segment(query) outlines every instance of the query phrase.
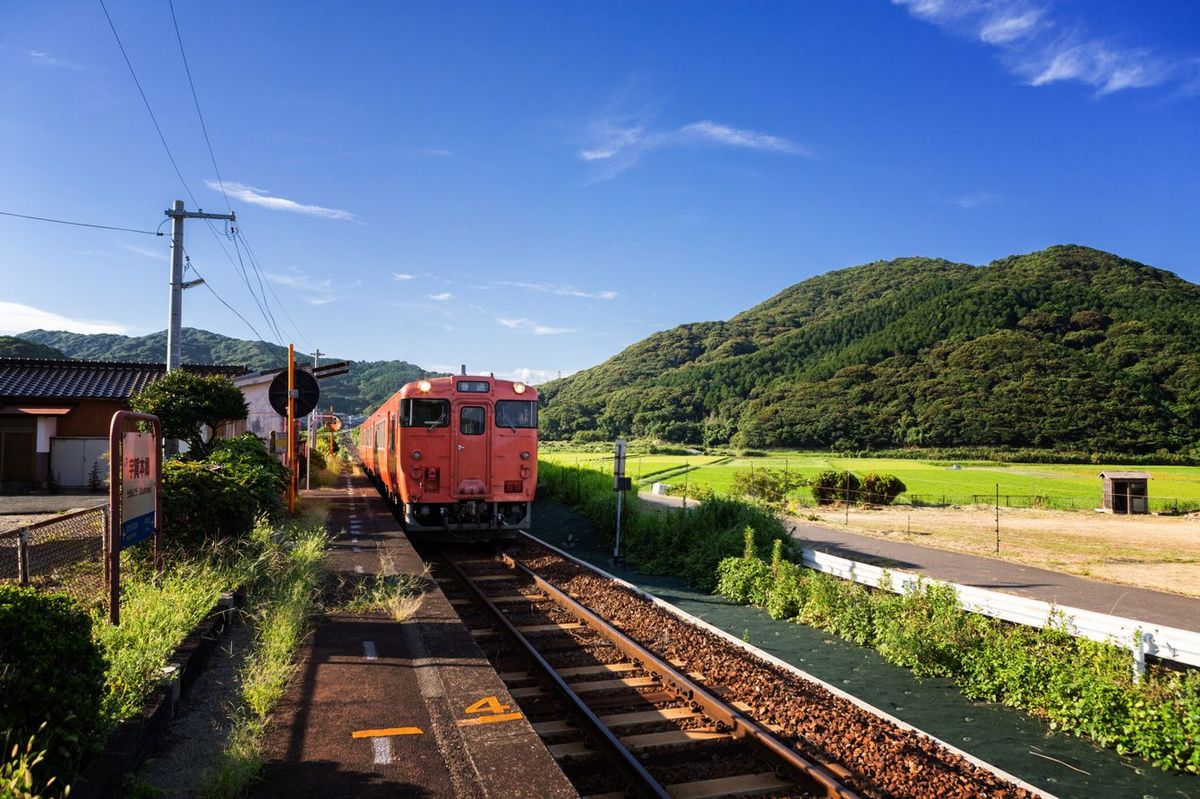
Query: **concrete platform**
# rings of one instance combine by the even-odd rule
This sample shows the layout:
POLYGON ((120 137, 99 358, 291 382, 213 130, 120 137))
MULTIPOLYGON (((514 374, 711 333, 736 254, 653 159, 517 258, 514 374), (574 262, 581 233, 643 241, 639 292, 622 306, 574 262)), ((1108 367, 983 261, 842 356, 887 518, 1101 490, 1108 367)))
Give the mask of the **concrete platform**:
MULTIPOLYGON (((435 583, 428 579, 427 591, 414 615, 400 623, 385 617, 329 615, 322 618, 302 654, 298 670, 267 731, 262 785, 255 794, 262 797, 335 796, 573 797, 577 795, 527 720, 519 714, 507 689, 435 583)), ((305 495, 331 500, 333 508, 328 525, 336 537, 331 556, 331 571, 347 576, 372 575, 387 567, 398 573, 421 575, 425 567, 378 494, 365 478, 357 478, 338 487, 305 495)))
MULTIPOLYGON (((806 546, 846 558, 868 562, 887 561, 899 570, 918 572, 937 579, 1014 594, 1055 604, 1200 632, 1200 599, 1075 576, 994 558, 936 549, 898 541, 891 541, 814 524, 788 516, 787 525, 793 528, 793 535, 806 546)), ((638 499, 658 505, 680 507, 683 501, 676 497, 642 494, 638 499)))

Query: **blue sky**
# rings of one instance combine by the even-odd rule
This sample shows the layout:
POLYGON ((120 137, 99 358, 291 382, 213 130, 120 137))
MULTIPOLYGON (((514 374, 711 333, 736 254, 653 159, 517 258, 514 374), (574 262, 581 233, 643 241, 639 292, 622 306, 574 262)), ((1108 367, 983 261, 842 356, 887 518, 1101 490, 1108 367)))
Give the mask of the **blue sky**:
MULTIPOLYGON (((923 254, 974 263, 1066 242, 1090 244, 1200 280, 1200 4, 1103 0, 941 0, 792 2, 247 3, 176 0, 175 11, 225 193, 207 152, 166 2, 105 1, 187 186, 205 211, 233 209, 258 260, 282 341, 354 359, 403 358, 431 368, 470 368, 537 380, 593 365, 653 331, 690 321, 727 318, 807 276, 877 259, 923 254)), ((154 231, 176 197, 194 206, 168 160, 98 2, 10 1, 0 12, 0 210, 154 231)), ((165 327, 169 240, 0 217, 0 333, 42 327, 143 334, 165 327)), ((188 222, 186 251, 213 289, 269 341, 277 338, 257 304, 258 276, 244 281, 222 227, 188 222)), ((203 287, 185 293, 184 324, 249 339, 255 334, 203 287)))

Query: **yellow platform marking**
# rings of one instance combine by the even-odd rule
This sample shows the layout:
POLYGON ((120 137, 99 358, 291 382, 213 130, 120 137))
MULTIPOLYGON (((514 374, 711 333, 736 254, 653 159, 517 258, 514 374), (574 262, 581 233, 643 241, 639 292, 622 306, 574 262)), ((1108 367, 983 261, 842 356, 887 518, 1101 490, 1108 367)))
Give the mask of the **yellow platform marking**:
POLYGON ((476 701, 466 708, 464 712, 468 714, 479 714, 483 713, 500 714, 504 713, 512 707, 501 703, 495 695, 490 695, 476 701))
POLYGON ((469 726, 515 720, 523 717, 522 713, 518 712, 512 712, 502 714, 482 716, 457 721, 457 726, 469 726))
POLYGON ((352 732, 352 738, 357 739, 365 738, 386 737, 405 735, 418 735, 424 732, 418 727, 413 727, 400 727, 362 730, 352 732))

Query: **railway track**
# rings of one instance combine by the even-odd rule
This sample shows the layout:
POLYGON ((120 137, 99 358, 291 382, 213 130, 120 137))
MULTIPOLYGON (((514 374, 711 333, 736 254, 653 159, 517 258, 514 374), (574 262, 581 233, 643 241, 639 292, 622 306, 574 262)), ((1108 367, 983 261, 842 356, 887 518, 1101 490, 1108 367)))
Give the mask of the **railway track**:
POLYGON ((744 716, 745 707, 722 699, 676 665, 661 659, 508 554, 498 553, 494 559, 447 557, 447 561, 481 612, 472 618, 486 625, 475 629, 480 639, 501 635, 524 656, 528 667, 501 672, 515 700, 528 700, 522 707, 552 752, 587 796, 624 797, 632 787, 639 795, 696 799, 707 797, 768 795, 854 799, 859 796, 826 768, 785 745, 767 729, 744 716), (605 785, 608 764, 616 765, 626 785, 605 785))
POLYGON ((852 702, 779 670, 553 551, 526 540, 504 552, 480 549, 443 551, 437 569, 441 585, 509 687, 514 699, 583 796, 614 798, 631 794, 693 798, 713 796, 917 797, 938 796, 1023 798, 1038 794, 914 731, 869 713, 852 702))

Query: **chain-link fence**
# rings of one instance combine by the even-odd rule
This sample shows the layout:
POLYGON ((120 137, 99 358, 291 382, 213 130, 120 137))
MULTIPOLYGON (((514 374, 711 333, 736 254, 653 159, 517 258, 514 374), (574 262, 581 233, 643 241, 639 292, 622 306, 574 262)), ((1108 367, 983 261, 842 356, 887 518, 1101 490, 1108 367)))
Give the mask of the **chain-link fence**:
POLYGON ((0 534, 0 581, 33 586, 40 590, 66 592, 86 605, 104 602, 105 597, 102 560, 103 544, 108 509, 105 505, 63 515, 8 532, 0 534))

